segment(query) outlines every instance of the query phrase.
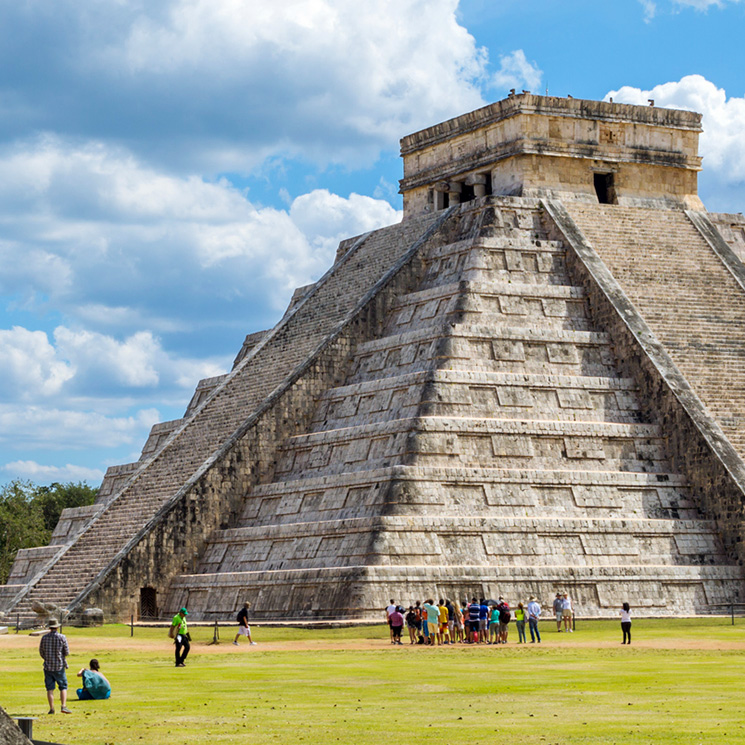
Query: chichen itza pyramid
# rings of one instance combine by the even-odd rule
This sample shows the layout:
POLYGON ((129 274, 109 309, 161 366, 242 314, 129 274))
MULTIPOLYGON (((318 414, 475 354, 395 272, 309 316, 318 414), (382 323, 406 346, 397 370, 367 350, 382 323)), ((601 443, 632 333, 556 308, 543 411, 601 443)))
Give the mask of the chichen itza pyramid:
POLYGON ((94 605, 111 617, 156 617, 186 605, 195 620, 229 619, 245 599, 252 601, 256 618, 377 618, 389 598, 497 596, 550 600, 558 589, 568 590, 582 616, 610 616, 627 599, 641 616, 719 612, 727 602, 743 600, 745 463, 745 218, 706 212, 697 195, 699 113, 543 96, 522 93, 402 139, 404 221, 341 243, 333 266, 314 284, 299 289, 276 327, 247 337, 230 374, 200 382, 183 419, 155 425, 138 462, 109 469, 94 506, 65 511, 50 546, 19 551, 8 584, 0 589, 0 609, 28 618, 33 600, 60 604, 76 612, 94 605))

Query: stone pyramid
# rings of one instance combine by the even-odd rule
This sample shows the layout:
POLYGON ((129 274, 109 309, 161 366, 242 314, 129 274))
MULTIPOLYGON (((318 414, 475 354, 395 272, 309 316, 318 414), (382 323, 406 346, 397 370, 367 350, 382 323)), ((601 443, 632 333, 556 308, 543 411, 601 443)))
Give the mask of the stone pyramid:
POLYGON ((742 535, 745 474, 740 424, 745 413, 745 274, 739 257, 745 250, 745 223, 740 216, 705 214, 695 194, 697 114, 523 94, 403 139, 405 217, 403 223, 341 243, 334 266, 314 285, 300 289, 276 328, 247 338, 230 375, 201 382, 183 420, 155 426, 139 463, 110 470, 94 508, 64 515, 52 546, 20 553, 0 601, 5 608, 25 615, 35 599, 79 610, 95 604, 116 615, 167 615, 184 604, 198 620, 227 619, 248 599, 258 618, 377 618, 390 596, 406 603, 429 596, 505 596, 515 601, 535 595, 547 603, 559 589, 570 592, 580 615, 613 616, 626 599, 643 615, 684 615, 719 611, 743 594, 742 535))

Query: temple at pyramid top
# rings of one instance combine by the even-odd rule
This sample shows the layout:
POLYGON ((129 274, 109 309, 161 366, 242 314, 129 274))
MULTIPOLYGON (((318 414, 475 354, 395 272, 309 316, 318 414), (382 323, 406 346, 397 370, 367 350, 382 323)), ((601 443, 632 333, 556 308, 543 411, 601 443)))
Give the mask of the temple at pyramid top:
POLYGON ((672 109, 535 95, 527 91, 406 136, 400 141, 405 175, 400 183, 405 217, 438 210, 487 195, 560 198, 641 207, 703 208, 697 193, 697 175, 702 163, 698 153, 698 136, 702 130, 700 113, 672 109))

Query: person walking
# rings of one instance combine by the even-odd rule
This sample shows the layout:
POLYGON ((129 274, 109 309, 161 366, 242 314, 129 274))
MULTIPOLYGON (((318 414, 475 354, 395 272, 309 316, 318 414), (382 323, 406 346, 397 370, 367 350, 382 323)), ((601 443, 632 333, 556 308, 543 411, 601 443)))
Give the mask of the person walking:
POLYGON ((43 667, 44 671, 45 685, 49 707, 48 714, 54 714, 54 690, 56 685, 59 689, 60 695, 61 712, 65 714, 72 713, 66 706, 68 684, 66 674, 66 670, 68 666, 66 658, 69 654, 69 647, 66 637, 59 632, 60 625, 56 618, 50 618, 48 622, 49 631, 41 637, 39 648, 39 652, 44 661, 43 667))
POLYGON ((630 606, 628 602, 624 602, 622 606, 622 610, 620 611, 622 632, 623 634, 623 640, 622 644, 631 644, 631 619, 630 606))
POLYGON ((248 614, 251 606, 250 602, 246 601, 243 608, 238 612, 237 619, 239 626, 239 630, 234 639, 233 644, 239 647, 239 641, 240 636, 246 637, 251 645, 255 645, 257 643, 252 640, 250 626, 248 622, 248 614))
POLYGON ((82 678, 83 687, 77 690, 77 696, 79 700, 108 699, 111 694, 111 687, 109 682, 106 678, 100 671, 100 665, 98 659, 90 659, 89 668, 82 667, 76 676, 82 678))
POLYGON ((186 620, 188 613, 186 608, 182 607, 176 615, 174 616, 169 634, 174 639, 175 649, 175 667, 185 667, 185 660, 189 653, 190 649, 190 637, 186 620))
POLYGON ((531 638, 531 643, 535 643, 536 639, 540 643, 541 639, 538 627, 538 623, 541 613, 541 608, 535 597, 531 596, 527 607, 529 628, 531 638))

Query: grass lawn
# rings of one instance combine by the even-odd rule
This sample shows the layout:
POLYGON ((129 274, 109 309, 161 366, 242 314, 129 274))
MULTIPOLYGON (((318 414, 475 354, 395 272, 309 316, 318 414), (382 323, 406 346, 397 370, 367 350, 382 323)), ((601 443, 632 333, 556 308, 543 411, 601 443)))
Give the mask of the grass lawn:
POLYGON ((728 619, 636 620, 633 625, 634 645, 621 647, 619 622, 581 622, 575 634, 557 634, 553 623, 542 624, 543 644, 517 645, 514 629, 508 646, 390 647, 387 626, 319 631, 254 628, 255 647, 231 645, 234 628, 222 628, 222 644, 209 646, 213 629, 191 629, 194 640, 186 668, 175 669, 166 630, 136 628, 132 639, 128 626, 108 625, 98 630, 64 629, 70 644, 71 715, 47 716, 38 638, 23 634, 0 637, 0 703, 10 714, 39 716, 33 736, 70 745, 204 743, 375 743, 425 741, 434 745, 513 743, 521 745, 561 743, 745 743, 743 668, 745 661, 745 620, 731 626, 728 619), (75 701, 76 671, 95 655, 114 688, 109 701, 75 701))

